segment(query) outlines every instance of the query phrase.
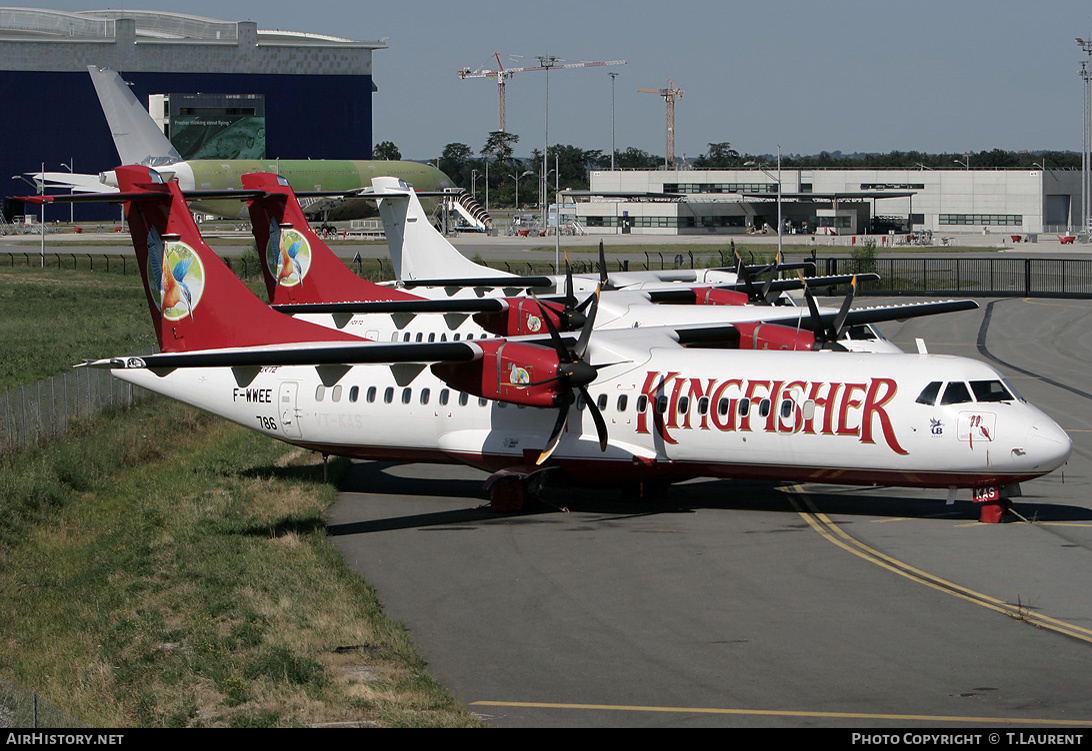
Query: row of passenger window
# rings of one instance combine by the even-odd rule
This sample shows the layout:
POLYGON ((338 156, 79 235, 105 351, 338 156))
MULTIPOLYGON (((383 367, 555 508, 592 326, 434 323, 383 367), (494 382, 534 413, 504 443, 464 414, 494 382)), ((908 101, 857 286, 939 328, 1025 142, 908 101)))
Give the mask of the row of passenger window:
POLYGON ((995 402, 1012 401, 1016 399, 1024 400, 1011 387, 999 380, 969 381, 970 389, 967 383, 959 381, 948 382, 946 386, 944 382, 936 381, 929 383, 917 398, 916 403, 932 406, 937 404, 937 398, 940 394, 940 405, 947 405, 967 403, 974 401, 981 402, 995 402), (941 387, 944 391, 941 396, 941 387))
MULTIPOLYGON (((342 385, 329 386, 319 385, 316 390, 316 401, 323 401, 328 397, 331 402, 340 402, 344 393, 342 385)), ((749 414, 752 400, 745 397, 736 400, 739 417, 745 417, 749 414)), ((408 405, 414 402, 413 387, 403 387, 397 397, 402 404, 408 405)), ((655 409, 658 414, 665 414, 670 406, 668 396, 660 396, 655 401, 655 409)), ((794 401, 785 398, 780 404, 781 417, 788 418, 793 414, 794 401)), ((364 402, 375 403, 380 397, 378 386, 370 386, 364 393, 364 402)), ((396 387, 386 387, 382 393, 382 404, 392 404, 396 400, 396 387)), ((718 415, 726 416, 731 408, 732 399, 721 398, 716 405, 718 415)), ((427 406, 431 402, 432 390, 428 388, 418 390, 417 403, 427 406)), ((711 399, 703 396, 696 401, 699 415, 705 415, 710 411, 711 399)), ((679 415, 689 412, 691 405, 691 398, 684 396, 679 398, 676 409, 679 415)), ((771 399, 763 398, 758 403, 758 413, 760 417, 768 416, 772 406, 771 399)), ((451 402, 451 390, 446 388, 438 392, 437 399, 438 405, 445 406, 451 402)), ((614 410, 623 414, 628 406, 628 396, 624 394, 617 396, 614 410)), ((355 385, 348 388, 348 402, 355 403, 361 400, 361 388, 355 385)), ((644 412, 648 407, 648 395, 640 395, 636 401, 637 412, 644 412)), ((608 410, 608 394, 600 394, 596 400, 600 412, 608 410)), ((458 392, 456 401, 459 406, 466 406, 472 397, 464 392, 458 392)), ((803 404, 806 417, 810 417, 815 403, 809 400, 803 404)), ((577 409, 585 409, 584 397, 579 396, 576 403, 577 409)), ((486 406, 490 400, 475 396, 478 406, 486 406)), ((511 405, 507 402, 497 401, 498 409, 522 405, 511 405)))
MULTIPOLYGON (((429 332, 426 337, 424 332, 417 332, 415 335, 407 331, 402 334, 401 341, 406 342, 412 341, 417 343, 426 342, 444 342, 448 341, 447 333, 441 333, 438 335, 434 332, 429 332)), ((460 341, 461 337, 461 333, 454 333, 451 338, 452 341, 460 341)), ((397 331, 392 334, 391 342, 395 342, 399 341, 399 334, 397 331)), ((467 333, 464 340, 475 340, 475 334, 473 333, 467 333)), ((490 335, 482 333, 477 336, 478 339, 487 339, 490 335)))

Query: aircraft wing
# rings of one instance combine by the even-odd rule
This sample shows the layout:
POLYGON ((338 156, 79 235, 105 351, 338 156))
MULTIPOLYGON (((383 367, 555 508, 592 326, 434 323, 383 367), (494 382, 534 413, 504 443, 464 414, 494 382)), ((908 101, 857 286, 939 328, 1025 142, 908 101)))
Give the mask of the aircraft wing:
MULTIPOLYGON (((881 275, 872 273, 853 275, 841 275, 818 277, 776 279, 770 282, 767 292, 779 292, 802 289, 805 285, 811 288, 824 288, 848 284, 855 278, 860 282, 879 280, 881 275)), ((653 303, 672 304, 670 303, 687 304, 694 302, 693 289, 682 289, 644 290, 640 291, 653 303)), ((755 292, 764 286, 760 283, 739 282, 734 284, 715 284, 714 289, 742 292, 755 292)))
MULTIPOLYGON (((978 309, 979 305, 975 300, 964 299, 903 304, 852 309, 846 314, 845 325, 852 326, 907 319, 960 311, 978 309)), ((829 326, 837 316, 837 312, 831 311, 820 315, 823 325, 829 326)), ((797 319, 797 316, 785 316, 778 319, 763 319, 772 322, 786 323, 797 319)))
MULTIPOLYGON (((978 309, 979 305, 975 300, 964 299, 868 307, 849 310, 845 315, 842 328, 969 310, 978 309)), ((831 326, 839 316, 839 311, 828 311, 820 313, 818 321, 814 320, 806 308, 793 308, 775 307, 766 309, 767 313, 756 316, 755 322, 795 327, 819 333, 831 326)), ((679 343, 685 346, 720 344, 731 346, 739 340, 739 330, 734 324, 704 325, 697 324, 692 326, 675 327, 679 343)))
POLYGON ((382 343, 362 340, 358 343, 333 342, 326 344, 305 344, 168 352, 139 356, 118 357, 85 362, 77 366, 113 369, 169 369, 198 367, 248 367, 310 365, 334 365, 404 363, 468 362, 482 357, 482 349, 472 342, 410 343, 382 343))

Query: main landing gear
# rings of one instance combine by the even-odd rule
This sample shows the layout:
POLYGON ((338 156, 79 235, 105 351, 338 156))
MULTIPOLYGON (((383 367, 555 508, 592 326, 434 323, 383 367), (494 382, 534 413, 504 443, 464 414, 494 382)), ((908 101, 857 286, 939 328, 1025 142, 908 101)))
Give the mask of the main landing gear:
POLYGON ((528 511, 540 503, 539 496, 544 486, 547 474, 552 468, 528 465, 507 468, 497 471, 486 480, 483 488, 489 493, 491 510, 498 512, 528 511))

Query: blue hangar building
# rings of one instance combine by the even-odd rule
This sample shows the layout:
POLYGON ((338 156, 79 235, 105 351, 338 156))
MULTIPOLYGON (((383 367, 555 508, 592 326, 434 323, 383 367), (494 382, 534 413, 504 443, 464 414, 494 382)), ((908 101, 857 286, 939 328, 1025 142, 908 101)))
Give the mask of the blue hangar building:
MULTIPOLYGON (((10 176, 40 171, 94 174, 117 167, 118 156, 87 69, 91 65, 118 70, 140 101, 162 107, 170 138, 177 142, 180 135, 196 150, 219 137, 219 143, 242 142, 240 157, 263 158, 370 159, 372 148, 372 52, 387 47, 383 41, 358 41, 310 33, 260 29, 255 21, 224 21, 170 12, 115 10, 69 12, 24 8, 0 8, 0 96, 6 104, 0 111, 0 198, 28 194, 31 186, 10 176)), ((23 211, 21 203, 3 200, 5 217, 23 211)))

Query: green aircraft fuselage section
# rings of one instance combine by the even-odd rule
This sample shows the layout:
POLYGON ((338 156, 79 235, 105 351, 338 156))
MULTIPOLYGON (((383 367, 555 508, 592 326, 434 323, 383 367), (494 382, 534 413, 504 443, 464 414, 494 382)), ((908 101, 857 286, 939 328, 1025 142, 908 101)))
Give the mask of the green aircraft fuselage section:
MULTIPOLYGON (((185 163, 192 169, 195 190, 242 189, 241 175, 254 172, 268 172, 284 176, 295 191, 349 191, 369 187, 373 178, 385 176, 398 177, 420 192, 437 191, 456 186, 449 177, 431 165, 407 161, 381 160, 325 160, 268 159, 264 160, 190 160, 185 163)), ((248 216, 246 206, 236 201, 195 201, 191 204, 195 210, 229 218, 244 218, 248 216)), ((373 203, 369 212, 363 212, 365 201, 353 201, 361 215, 375 215, 373 203)), ((357 218, 343 213, 336 218, 357 218)))

